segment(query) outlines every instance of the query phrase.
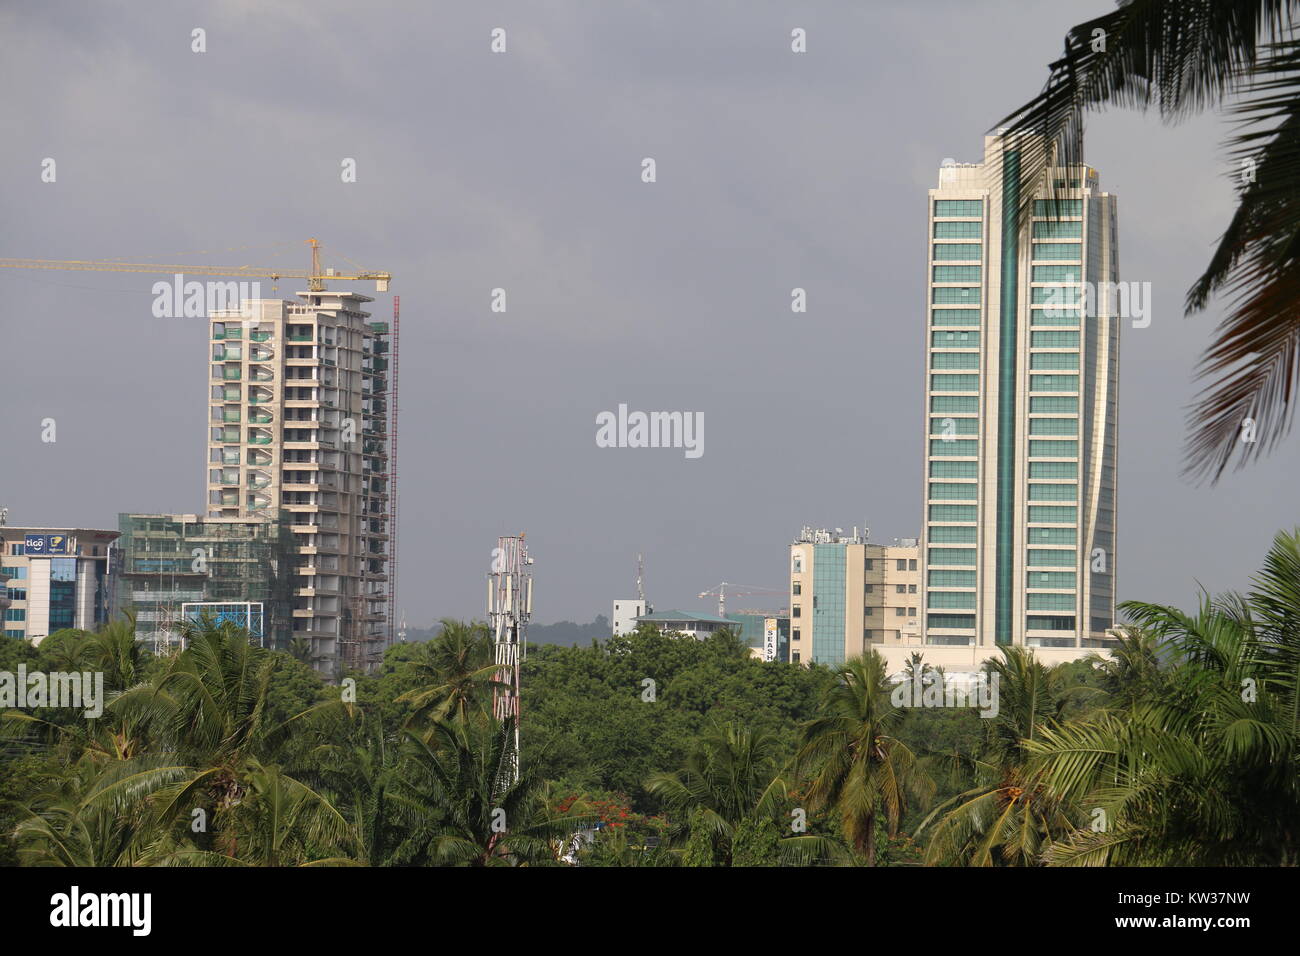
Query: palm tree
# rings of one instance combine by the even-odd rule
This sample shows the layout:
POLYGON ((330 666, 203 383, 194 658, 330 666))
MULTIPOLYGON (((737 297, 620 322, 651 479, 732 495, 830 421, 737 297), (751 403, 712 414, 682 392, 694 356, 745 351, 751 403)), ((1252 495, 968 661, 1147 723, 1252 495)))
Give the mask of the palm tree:
POLYGON ((928 800, 934 783, 920 768, 912 751, 891 733, 902 719, 901 711, 890 702, 891 687, 883 658, 872 649, 864 655, 852 658, 836 669, 836 679, 822 702, 820 715, 804 726, 803 741, 797 756, 798 766, 812 775, 807 794, 812 811, 835 808, 840 818, 844 834, 869 867, 875 865, 877 819, 884 817, 890 837, 895 836, 910 796, 928 800))
POLYGON ((87 636, 84 646, 84 651, 92 666, 104 673, 106 688, 113 691, 122 691, 140 682, 143 678, 144 668, 150 655, 141 642, 135 638, 135 614, 128 614, 123 618, 105 625, 100 631, 87 636))
POLYGON ((1054 796, 1092 809, 1101 826, 1082 825, 1057 840, 1046 852, 1046 862, 1061 865, 1114 864, 1159 865, 1293 865, 1300 860, 1300 712, 1300 532, 1277 535, 1251 593, 1204 600, 1195 616, 1171 607, 1130 602, 1122 608, 1167 647, 1172 657, 1167 685, 1149 700, 1124 712, 1108 712, 1044 733, 1027 748, 1035 772, 1054 796))
POLYGON ((1065 685, 1063 669, 1045 667, 1027 647, 1003 646, 1001 659, 992 660, 987 666, 988 680, 997 679, 998 710, 988 722, 986 748, 978 759, 958 759, 974 777, 974 785, 936 807, 918 827, 917 836, 931 830, 925 858, 928 864, 962 864, 976 866, 1037 864, 1047 842, 1071 829, 1073 821, 1061 799, 1046 789, 1036 774, 1026 770, 1027 747, 1060 719, 1071 689, 1065 685))
MULTIPOLYGON (((716 848, 724 866, 732 865, 738 834, 746 828, 764 824, 776 825, 789 821, 782 817, 791 787, 777 762, 778 742, 771 734, 756 732, 733 722, 712 725, 687 757, 684 768, 676 773, 656 773, 647 781, 648 792, 660 797, 679 820, 688 821, 697 840, 707 839, 710 849, 716 848)), ((807 834, 791 834, 778 841, 776 848, 784 860, 816 859, 831 851, 825 838, 807 834)))
POLYGON ((1203 310, 1214 292, 1233 296, 1233 311, 1221 325, 1198 370, 1204 386, 1191 415, 1186 470, 1216 482, 1235 457, 1238 469, 1276 444, 1288 432, 1298 397, 1296 365, 1300 358, 1300 142, 1300 44, 1295 35, 1296 0, 1130 0, 1109 13, 1070 28, 1061 57, 1053 62, 1045 90, 999 123, 1015 146, 1022 188, 1021 227, 1027 227, 1034 197, 1049 186, 1056 168, 1082 162, 1083 113, 1113 105, 1157 109, 1167 122, 1232 102, 1243 127, 1231 143, 1239 205, 1205 271, 1186 296, 1187 314, 1203 310), (1258 428, 1257 440, 1240 441, 1247 419, 1258 428))
POLYGON ((517 779, 510 783, 506 775, 513 732, 510 720, 503 725, 487 718, 469 721, 436 720, 425 735, 407 730, 406 760, 400 781, 389 797, 406 822, 408 835, 395 854, 396 861, 458 866, 544 865, 556 863, 562 845, 578 824, 577 818, 550 811, 546 785, 530 764, 520 765, 517 779))
POLYGON ((425 659, 415 663, 416 674, 423 686, 397 697, 398 702, 410 701, 415 709, 407 725, 424 720, 436 721, 450 717, 464 721, 472 711, 481 708, 494 682, 494 647, 486 625, 480 622, 468 623, 443 618, 441 633, 428 644, 425 659))

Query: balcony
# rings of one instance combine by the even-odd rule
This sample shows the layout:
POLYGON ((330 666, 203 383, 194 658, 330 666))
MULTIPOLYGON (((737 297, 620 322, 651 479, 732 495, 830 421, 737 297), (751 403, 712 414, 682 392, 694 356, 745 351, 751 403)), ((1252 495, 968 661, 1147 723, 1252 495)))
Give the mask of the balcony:
POLYGON ((273 418, 272 414, 266 410, 255 410, 250 412, 249 422, 255 424, 268 424, 272 422, 273 418))
POLYGON ((255 445, 268 445, 272 443, 272 436, 267 430, 258 428, 256 429, 249 429, 248 434, 247 443, 255 445))
POLYGON ((224 409, 221 420, 227 423, 237 423, 241 422, 241 413, 240 409, 224 409))
POLYGON ((222 374, 222 379, 228 381, 240 381, 242 378, 242 372, 240 368, 236 367, 223 367, 222 374))
POLYGON ((265 331, 254 331, 249 334, 252 342, 266 342, 272 338, 272 333, 265 331))
POLYGON ((250 366, 250 380, 257 382, 268 382, 274 380, 274 375, 270 369, 264 366, 250 366))

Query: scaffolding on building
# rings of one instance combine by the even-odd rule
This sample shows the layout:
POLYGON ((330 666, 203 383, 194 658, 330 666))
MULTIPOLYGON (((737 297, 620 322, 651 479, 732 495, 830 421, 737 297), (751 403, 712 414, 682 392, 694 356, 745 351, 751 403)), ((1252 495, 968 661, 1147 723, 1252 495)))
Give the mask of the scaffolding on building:
POLYGON ((187 515, 121 514, 119 519, 121 566, 117 607, 135 614, 137 638, 151 643, 156 654, 169 654, 180 649, 185 604, 207 602, 230 603, 259 602, 264 608, 263 641, 266 646, 285 651, 292 634, 292 581, 294 544, 286 521, 271 519, 218 519, 187 515))

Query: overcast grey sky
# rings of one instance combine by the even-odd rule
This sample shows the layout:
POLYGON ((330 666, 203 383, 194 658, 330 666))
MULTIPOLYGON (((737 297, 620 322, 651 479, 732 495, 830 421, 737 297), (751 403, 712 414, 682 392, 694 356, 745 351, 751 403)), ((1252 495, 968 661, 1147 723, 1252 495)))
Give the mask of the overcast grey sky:
MULTIPOLYGON (((414 627, 440 616, 479 616, 495 536, 526 530, 536 564, 538 621, 588 620, 634 590, 636 552, 645 553, 649 597, 659 608, 709 608, 695 594, 723 580, 784 588, 789 541, 802 525, 871 527, 875 541, 920 533, 926 194, 944 157, 978 161, 986 129, 1040 88, 1067 27, 1110 8, 1101 2, 580 2, 46 2, 0 9, 3 148, 0 153, 0 256, 306 266, 308 236, 367 268, 391 270, 402 301, 401 607, 414 627), (618 407, 703 412, 706 452, 597 448, 595 415, 618 407), (792 287, 808 289, 808 314, 790 313, 792 287), (491 28, 506 28, 508 53, 489 52, 491 28), (790 53, 791 28, 807 29, 808 53, 790 53), (641 158, 657 159, 658 182, 641 183, 641 158), (57 159, 57 183, 40 183, 42 158, 57 159), (507 289, 508 312, 489 311, 492 288, 507 289), (342 158, 357 159, 357 183, 340 182, 342 158), (191 53, 192 28, 207 30, 207 53, 191 53)), ((1184 409, 1192 394, 1191 371, 1222 309, 1186 321, 1180 305, 1232 209, 1218 117, 1166 129, 1155 117, 1113 112, 1090 120, 1087 157, 1119 200, 1122 279, 1153 283, 1153 324, 1122 333, 1118 567, 1120 597, 1190 604, 1198 590, 1244 587, 1278 528, 1293 526, 1300 439, 1212 490, 1179 478, 1184 409)), ((204 499, 207 343, 203 321, 150 316, 152 276, 0 270, 0 498, 13 524, 115 527, 117 511, 202 511, 204 499), (40 419, 57 419, 57 443, 40 442, 40 419)), ((377 319, 390 317, 391 294, 372 304, 377 319)))

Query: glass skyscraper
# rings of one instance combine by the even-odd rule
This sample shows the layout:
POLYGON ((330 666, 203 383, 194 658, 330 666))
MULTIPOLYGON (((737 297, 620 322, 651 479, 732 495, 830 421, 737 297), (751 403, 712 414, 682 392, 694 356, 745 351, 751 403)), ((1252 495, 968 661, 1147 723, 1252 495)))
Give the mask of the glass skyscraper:
POLYGON ((1116 199, 1100 189, 1097 171, 1087 166, 1055 169, 1045 191, 1035 198, 1029 231, 1016 228, 1021 196, 1019 154, 1013 141, 987 136, 983 163, 945 163, 929 196, 927 276, 925 500, 922 545, 924 643, 931 646, 970 646, 974 656, 1003 644, 1063 649, 1048 658, 1074 657, 1071 649, 1106 646, 1114 620, 1116 556, 1115 534, 1119 317, 1114 315, 1118 277, 1116 199))

